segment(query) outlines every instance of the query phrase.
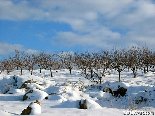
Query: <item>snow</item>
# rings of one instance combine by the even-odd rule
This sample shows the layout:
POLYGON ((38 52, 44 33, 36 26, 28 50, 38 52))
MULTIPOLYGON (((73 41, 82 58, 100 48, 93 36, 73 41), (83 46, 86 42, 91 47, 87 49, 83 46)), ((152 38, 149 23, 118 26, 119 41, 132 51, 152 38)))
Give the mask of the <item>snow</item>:
POLYGON ((148 72, 146 75, 139 71, 137 77, 134 79, 131 71, 125 71, 121 73, 122 82, 118 82, 118 76, 117 72, 113 71, 111 75, 107 75, 103 79, 103 84, 97 84, 90 82, 86 79, 82 77, 79 70, 73 70, 71 75, 67 69, 62 69, 60 70, 53 70, 54 77, 50 77, 50 70, 42 70, 42 73, 39 73, 39 70, 34 70, 33 75, 30 75, 30 72, 26 70, 23 71, 23 75, 20 75, 20 71, 16 70, 8 74, 5 72, 0 73, 0 112, 1 116, 20 115, 23 110, 29 106, 33 108, 31 114, 34 115, 40 116, 44 115, 49 116, 53 115, 58 116, 84 116, 82 115, 89 116, 102 116, 106 115, 111 116, 115 115, 122 116, 132 110, 133 112, 140 111, 144 111, 155 112, 155 72, 148 72), (125 96, 121 96, 115 97, 110 93, 103 91, 105 88, 109 88, 113 91, 116 91, 119 87, 123 87, 127 89, 125 96), (79 104, 80 100, 86 100, 87 106, 88 109, 79 109, 79 104), (38 103, 29 104, 37 100, 41 102, 41 107, 38 103), (23 83, 27 81, 26 88, 22 87, 23 83), (23 96, 25 95, 29 97, 23 101, 23 96))
POLYGON ((33 103, 28 106, 32 108, 30 115, 42 114, 41 113, 41 106, 40 105, 36 103, 33 103))
MULTIPOLYGON (((35 88, 32 89, 33 91, 33 93, 29 93, 25 95, 28 96, 27 100, 32 100, 30 101, 35 100, 42 100, 49 95, 45 92, 40 90, 39 90, 35 88)), ((30 89, 30 90, 28 92, 32 90, 30 89)))
POLYGON ((87 100, 86 101, 87 105, 87 109, 97 109, 102 108, 99 104, 94 101, 90 99, 89 99, 87 100))

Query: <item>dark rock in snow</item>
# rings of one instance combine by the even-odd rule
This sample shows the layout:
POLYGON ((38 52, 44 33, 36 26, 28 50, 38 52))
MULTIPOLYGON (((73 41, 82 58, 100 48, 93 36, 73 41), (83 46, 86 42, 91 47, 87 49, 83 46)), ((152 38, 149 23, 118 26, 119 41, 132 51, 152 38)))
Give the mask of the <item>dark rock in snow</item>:
POLYGON ((111 93, 114 97, 118 97, 118 95, 124 96, 126 93, 127 89, 123 87, 119 87, 116 91, 113 91, 109 88, 107 87, 102 91, 105 92, 111 93))
POLYGON ((31 104, 34 103, 36 103, 40 105, 41 107, 41 101, 40 103, 37 99, 35 102, 31 102, 31 104))
POLYGON ((22 88, 29 89, 31 88, 27 87, 27 84, 30 83, 35 83, 37 82, 32 80, 28 80, 24 82, 20 88, 21 89, 22 88))
POLYGON ((126 93, 127 89, 123 87, 121 87, 117 89, 117 93, 121 95, 122 96, 124 96, 126 93))
POLYGON ((119 94, 118 91, 113 91, 113 95, 112 93, 113 96, 118 97, 119 94))
POLYGON ((110 88, 106 87, 103 91, 103 92, 107 92, 113 94, 112 90, 110 88))
POLYGON ((41 107, 41 103, 37 100, 35 102, 31 102, 27 108, 22 111, 21 115, 30 115, 32 110, 32 108, 30 106, 31 104, 36 103, 40 105, 41 107))
POLYGON ((31 112, 32 108, 28 106, 27 108, 22 111, 21 115, 29 115, 31 112))
POLYGON ((23 97, 23 102, 25 99, 26 101, 28 97, 27 94, 29 93, 33 93, 33 90, 31 90, 27 92, 23 97))
POLYGON ((81 100, 79 103, 80 109, 87 109, 87 105, 86 100, 81 100))
POLYGON ((48 97, 48 96, 46 96, 45 98, 47 101, 48 97))

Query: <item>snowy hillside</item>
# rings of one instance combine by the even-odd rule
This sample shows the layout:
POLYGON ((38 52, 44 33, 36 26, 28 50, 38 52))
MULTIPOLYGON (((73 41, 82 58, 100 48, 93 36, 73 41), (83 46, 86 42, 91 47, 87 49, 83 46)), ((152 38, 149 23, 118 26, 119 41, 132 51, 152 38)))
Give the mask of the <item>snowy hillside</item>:
POLYGON ((126 114, 131 110, 135 113, 139 112, 144 111, 148 113, 149 111, 149 115, 154 115, 155 111, 155 72, 149 72, 145 74, 141 72, 138 72, 137 77, 133 79, 133 73, 129 71, 125 71, 121 73, 122 82, 118 82, 118 73, 114 71, 109 75, 107 75, 102 79, 103 83, 101 84, 96 84, 91 82, 85 78, 81 77, 81 72, 78 70, 73 70, 71 75, 69 71, 70 70, 62 69, 60 70, 53 70, 53 78, 49 70, 42 70, 42 73, 39 73, 39 70, 34 70, 33 74, 32 76, 28 70, 23 70, 23 75, 20 75, 20 71, 16 70, 8 74, 5 71, 0 74, 0 112, 1 116, 20 115, 24 109, 25 109, 29 106, 33 111, 31 114, 43 116, 89 116, 111 116, 115 115, 122 116, 126 114), (83 103, 86 99, 87 109, 80 109, 79 103, 83 103), (121 87, 125 92, 124 94, 118 93, 121 87), (33 103, 37 100, 41 103, 41 107, 37 103, 33 103))

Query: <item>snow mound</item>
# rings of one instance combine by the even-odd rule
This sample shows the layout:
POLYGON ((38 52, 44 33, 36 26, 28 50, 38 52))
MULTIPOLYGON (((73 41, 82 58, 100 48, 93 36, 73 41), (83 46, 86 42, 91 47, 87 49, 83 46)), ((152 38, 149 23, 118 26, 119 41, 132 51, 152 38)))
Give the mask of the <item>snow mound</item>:
POLYGON ((35 88, 31 89, 33 90, 30 90, 25 94, 23 98, 25 97, 28 98, 24 100, 41 100, 45 99, 46 96, 47 98, 48 94, 46 92, 39 90, 35 88))
POLYGON ((90 93, 90 97, 94 98, 101 99, 104 97, 106 97, 105 93, 106 95, 106 93, 102 91, 98 91, 100 92, 92 92, 90 93))
POLYGON ((111 94, 107 92, 103 92, 103 97, 104 99, 108 98, 112 96, 111 94))
POLYGON ((59 95, 52 95, 50 96, 49 96, 48 100, 60 101, 61 102, 66 101, 68 100, 63 97, 59 95))
POLYGON ((10 88, 10 90, 6 93, 9 94, 21 94, 25 92, 25 89, 18 89, 10 88))
POLYGON ((65 101, 57 105, 53 106, 50 107, 52 108, 74 108, 79 109, 79 101, 68 100, 66 101, 65 101))
POLYGON ((109 88, 113 90, 111 91, 115 91, 120 87, 128 88, 128 84, 127 84, 123 82, 116 82, 110 81, 112 82, 108 81, 100 85, 101 86, 104 88, 108 87, 109 88))
POLYGON ((40 105, 36 103, 33 103, 28 106, 32 108, 30 115, 42 114, 41 113, 41 106, 40 105))
MULTIPOLYGON (((87 109, 98 109, 102 108, 100 105, 93 100, 89 99, 86 99, 86 102, 87 109)), ((85 100, 81 100, 82 105, 85 100)))
POLYGON ((28 106, 27 108, 22 111, 21 115, 30 115, 41 114, 41 104, 37 99, 35 102, 31 102, 28 106))
POLYGON ((48 93, 49 94, 58 94, 60 91, 60 87, 52 86, 49 87, 44 90, 44 91, 48 93))
POLYGON ((45 88, 35 83, 29 83, 28 82, 27 87, 32 88, 37 88, 41 90, 43 90, 45 88))

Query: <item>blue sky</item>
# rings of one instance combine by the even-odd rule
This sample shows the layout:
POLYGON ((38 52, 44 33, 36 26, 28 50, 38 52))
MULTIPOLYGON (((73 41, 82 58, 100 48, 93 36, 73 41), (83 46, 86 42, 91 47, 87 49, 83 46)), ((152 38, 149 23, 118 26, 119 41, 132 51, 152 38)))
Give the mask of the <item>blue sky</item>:
POLYGON ((154 50, 155 40, 155 4, 154 0, 88 0, 26 0, 0 0, 0 55, 7 55, 11 53, 16 49, 27 52, 36 53, 40 51, 52 52, 71 51, 94 51, 103 49, 120 48, 128 48, 132 46, 143 46, 145 45, 154 50))

